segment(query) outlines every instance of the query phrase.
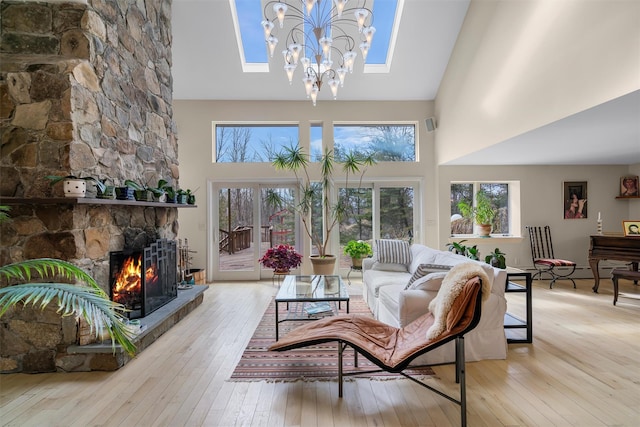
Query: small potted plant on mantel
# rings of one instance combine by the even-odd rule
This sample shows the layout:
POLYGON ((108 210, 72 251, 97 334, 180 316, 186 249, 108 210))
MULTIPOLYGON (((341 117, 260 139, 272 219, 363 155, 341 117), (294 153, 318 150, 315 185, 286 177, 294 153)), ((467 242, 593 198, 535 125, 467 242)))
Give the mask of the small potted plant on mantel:
POLYGON ((148 186, 139 184, 137 182, 127 179, 129 180, 125 180, 125 185, 131 188, 133 188, 134 192, 134 198, 138 201, 153 201, 153 193, 148 186))
POLYGON ((275 273, 284 274, 288 273, 292 269, 299 267, 302 261, 302 255, 297 252, 293 246, 285 244, 281 244, 267 250, 265 254, 258 260, 264 267, 273 269, 275 273))
POLYGON ((351 257, 352 261, 352 267, 359 269, 362 268, 362 259, 372 255, 372 249, 370 244, 361 240, 350 240, 346 245, 343 250, 345 254, 351 257))
POLYGON ((62 181, 63 183, 64 196, 70 198, 84 198, 86 195, 86 185, 87 181, 92 181, 97 188, 99 193, 105 192, 105 184, 96 178, 90 177, 85 177, 81 178, 76 176, 70 175, 64 176, 50 175, 45 177, 50 180, 50 184, 53 185, 62 181))

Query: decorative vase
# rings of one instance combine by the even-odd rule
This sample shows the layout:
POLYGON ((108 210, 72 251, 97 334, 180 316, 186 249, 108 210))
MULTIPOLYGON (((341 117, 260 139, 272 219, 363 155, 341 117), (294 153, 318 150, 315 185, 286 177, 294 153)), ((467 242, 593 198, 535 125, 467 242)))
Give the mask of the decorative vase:
POLYGON ((332 275, 334 274, 336 258, 334 255, 326 255, 322 257, 315 255, 310 256, 310 260, 312 264, 314 275, 332 275))
POLYGON ((70 198, 84 198, 86 195, 86 181, 81 179, 65 179, 63 182, 64 196, 70 198))

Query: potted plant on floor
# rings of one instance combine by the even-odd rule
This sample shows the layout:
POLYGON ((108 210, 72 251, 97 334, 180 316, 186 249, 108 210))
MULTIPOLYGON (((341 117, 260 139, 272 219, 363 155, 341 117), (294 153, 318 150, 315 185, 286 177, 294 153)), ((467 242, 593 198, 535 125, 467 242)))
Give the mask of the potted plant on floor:
POLYGON ((372 249, 370 244, 361 240, 350 240, 346 245, 343 250, 345 254, 351 257, 352 261, 352 267, 358 269, 362 269, 362 259, 372 255, 372 249))
POLYGON ((480 254, 478 248, 477 250, 477 245, 471 246, 467 246, 463 244, 467 240, 461 240, 458 242, 451 242, 446 244, 448 250, 456 254, 462 255, 473 260, 479 260, 480 254))
POLYGON ((491 232, 493 221, 496 215, 496 210, 493 206, 491 201, 487 195, 479 190, 476 194, 475 204, 469 203, 465 200, 458 202, 458 207, 462 215, 467 218, 471 218, 477 226, 479 237, 489 237, 491 232))
POLYGON ((274 273, 283 274, 288 274, 290 270, 299 267, 302 261, 302 255, 297 252, 293 246, 284 244, 280 244, 267 250, 265 254, 258 260, 264 267, 273 269, 274 273))
POLYGON ((496 249, 485 257, 485 262, 490 265, 494 267, 502 269, 506 269, 506 262, 505 253, 501 252, 499 248, 494 248, 496 249))
POLYGON ((282 209, 286 208, 299 214, 305 231, 316 250, 317 254, 309 256, 316 274, 332 274, 335 267, 336 256, 327 252, 332 231, 348 213, 349 207, 349 192, 339 195, 333 204, 330 194, 333 190, 335 167, 340 167, 345 176, 345 188, 349 188, 349 179, 351 175, 358 174, 361 182, 367 167, 376 163, 372 155, 363 155, 350 152, 339 158, 335 157, 333 151, 326 149, 317 165, 319 169, 319 178, 314 180, 314 176, 311 170, 315 165, 311 163, 308 155, 298 146, 290 146, 275 155, 272 164, 278 170, 283 170, 293 172, 295 176, 300 200, 296 203, 287 203, 276 191, 268 191, 267 196, 267 203, 282 209), (320 203, 324 225, 320 230, 312 225, 312 209, 315 203, 320 203))

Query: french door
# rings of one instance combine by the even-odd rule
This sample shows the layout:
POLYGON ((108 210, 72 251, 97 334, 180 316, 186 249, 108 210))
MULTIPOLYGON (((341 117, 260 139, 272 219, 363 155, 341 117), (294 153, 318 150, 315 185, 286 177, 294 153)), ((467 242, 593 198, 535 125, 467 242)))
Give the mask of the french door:
POLYGON ((282 200, 293 200, 295 196, 294 188, 288 185, 249 183, 218 183, 210 183, 210 199, 212 203, 210 210, 210 234, 208 239, 209 255, 208 263, 214 274, 214 280, 258 280, 272 277, 272 269, 263 269, 258 260, 268 248, 280 244, 289 244, 299 249, 298 227, 294 213, 281 206, 270 205, 267 195, 271 192, 277 192, 282 200))

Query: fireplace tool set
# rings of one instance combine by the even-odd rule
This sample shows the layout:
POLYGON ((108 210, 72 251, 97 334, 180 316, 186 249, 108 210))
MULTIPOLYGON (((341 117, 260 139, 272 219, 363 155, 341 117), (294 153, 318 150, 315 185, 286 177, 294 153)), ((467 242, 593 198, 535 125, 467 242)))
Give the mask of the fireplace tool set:
POLYGON ((178 289, 190 289, 195 283, 195 279, 192 273, 191 265, 192 261, 191 253, 197 252, 189 249, 188 241, 185 237, 183 246, 182 239, 178 239, 178 270, 179 280, 178 289))

